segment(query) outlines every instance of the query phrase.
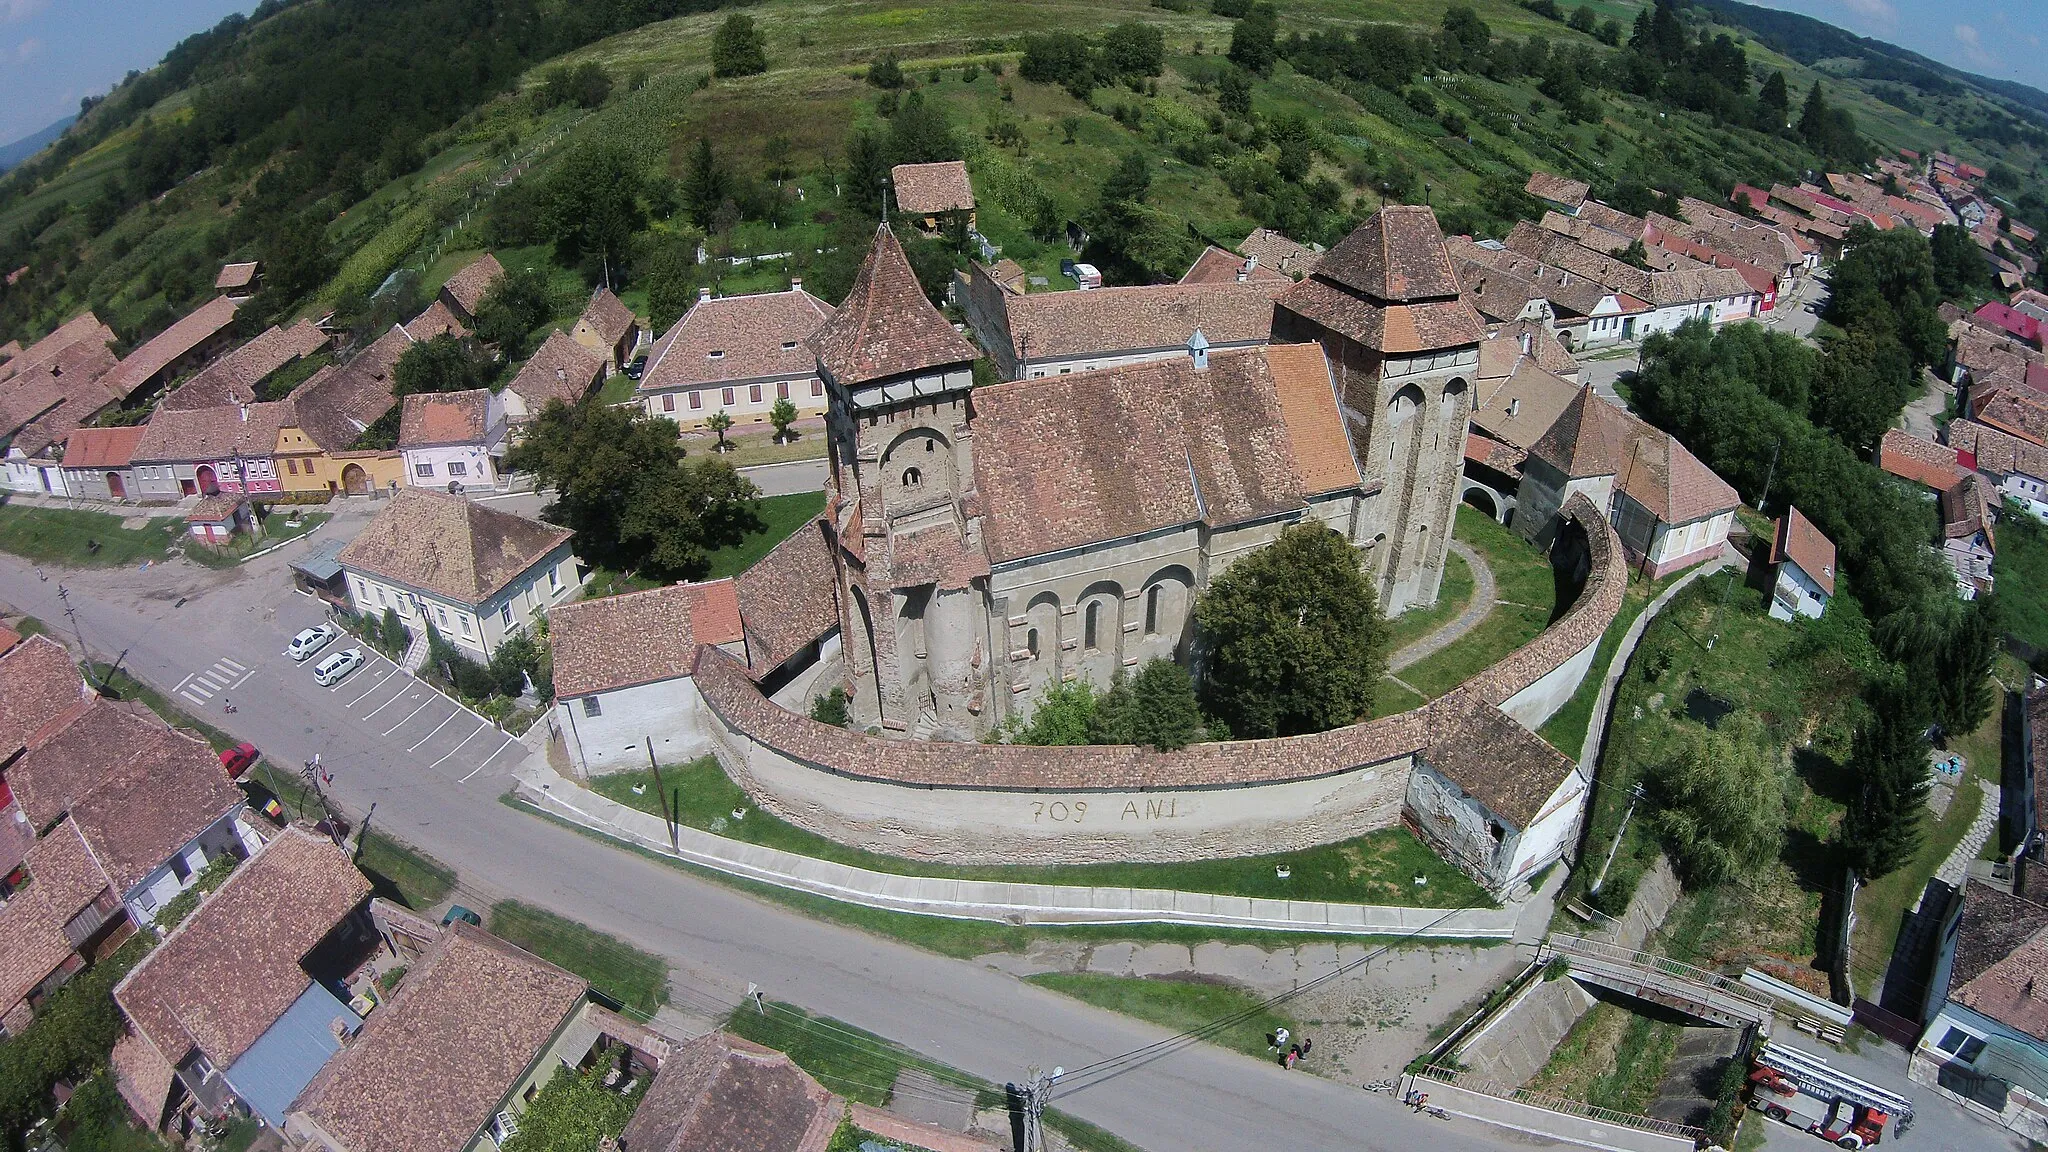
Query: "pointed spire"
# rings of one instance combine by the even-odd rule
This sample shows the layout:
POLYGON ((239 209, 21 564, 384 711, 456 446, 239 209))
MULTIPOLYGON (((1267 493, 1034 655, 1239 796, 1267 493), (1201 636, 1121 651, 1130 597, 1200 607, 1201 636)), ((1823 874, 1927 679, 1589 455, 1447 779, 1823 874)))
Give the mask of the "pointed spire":
POLYGON ((851 386, 934 368, 971 362, 978 354, 926 298, 901 246, 887 222, 878 227, 873 246, 861 266, 846 298, 813 339, 822 368, 841 386, 851 386))

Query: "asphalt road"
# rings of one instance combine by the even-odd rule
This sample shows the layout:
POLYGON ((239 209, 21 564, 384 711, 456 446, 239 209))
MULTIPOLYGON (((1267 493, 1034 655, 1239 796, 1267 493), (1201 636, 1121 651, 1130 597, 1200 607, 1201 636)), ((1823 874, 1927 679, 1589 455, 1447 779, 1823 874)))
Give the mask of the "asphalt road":
MULTIPOLYGON (((1807 276, 1758 321, 1768 329, 1809 340, 1818 322, 1818 313, 1826 297, 1826 279, 1818 276, 1807 276)), ((1639 354, 1634 348, 1609 355, 1596 351, 1580 361, 1581 379, 1593 385, 1597 395, 1619 406, 1628 407, 1613 387, 1622 375, 1635 372, 1640 368, 1639 354)))
MULTIPOLYGON (((1030 1066, 1074 1068, 1163 1039, 1166 1031, 1047 992, 989 968, 828 924, 585 838, 499 803, 520 746, 489 755, 488 733, 458 745, 466 716, 406 692, 378 665, 358 672, 332 691, 314 685, 311 669, 281 655, 291 634, 323 615, 318 603, 289 590, 284 561, 309 545, 298 545, 223 574, 183 565, 39 575, 27 562, 0 555, 0 600, 69 632, 57 588, 66 587, 88 646, 101 657, 125 653, 125 668, 169 694, 210 671, 233 673, 220 688, 238 706, 234 715, 209 705, 205 718, 289 766, 320 753, 335 796, 349 809, 459 870, 465 895, 514 896, 560 912, 670 959, 683 1006, 737 1003, 751 981, 772 996, 850 1022, 996 1083, 1023 1077, 1030 1066)), ((1422 1143, 1449 1152, 1502 1146, 1505 1134, 1472 1123, 1416 1117, 1397 1102, 1206 1045, 1191 1045, 1057 1101, 1056 1105, 1157 1152, 1280 1146, 1299 1149, 1405 1149, 1422 1143)), ((350 512, 322 531, 352 531, 361 516, 350 512)))

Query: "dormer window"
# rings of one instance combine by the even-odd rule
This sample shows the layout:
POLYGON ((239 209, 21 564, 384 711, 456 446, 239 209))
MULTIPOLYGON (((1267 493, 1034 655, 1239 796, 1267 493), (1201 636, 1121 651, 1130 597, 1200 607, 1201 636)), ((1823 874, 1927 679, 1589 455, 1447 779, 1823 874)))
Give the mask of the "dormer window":
POLYGON ((1511 418, 1518 414, 1520 402, 1518 397, 1510 400, 1507 406, 1506 412, 1511 418))
POLYGON ((707 355, 709 360, 721 360, 726 353, 722 350, 711 350, 707 355))
POLYGON ((797 341, 784 341, 782 344, 782 350, 786 352, 795 351, 797 347, 797 341))

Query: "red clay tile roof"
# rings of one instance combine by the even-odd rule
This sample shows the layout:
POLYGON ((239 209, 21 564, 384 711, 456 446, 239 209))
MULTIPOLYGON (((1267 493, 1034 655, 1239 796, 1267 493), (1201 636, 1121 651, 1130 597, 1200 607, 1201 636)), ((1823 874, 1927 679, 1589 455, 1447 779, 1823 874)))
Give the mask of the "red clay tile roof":
POLYGON ((232 323, 239 304, 237 300, 223 296, 211 299, 132 352, 113 371, 109 386, 125 397, 132 395, 168 366, 217 335, 232 323))
POLYGON ((1271 334, 1274 298, 1293 285, 1284 276, 1275 280, 1120 287, 1007 296, 1003 299, 1014 355, 1020 360, 1038 361, 1095 354, 1184 348, 1198 328, 1213 347, 1268 341, 1271 334))
POLYGON ((1256 257, 1261 265, 1276 270, 1295 279, 1312 273, 1324 254, 1320 247, 1303 244, 1274 229, 1256 228, 1236 246, 1236 251, 1247 257, 1256 257))
POLYGON ((1319 273, 1297 284, 1278 300, 1279 305, 1370 349, 1390 354, 1405 354, 1474 345, 1484 337, 1484 327, 1474 309, 1460 298, 1408 304, 1383 305, 1324 280, 1319 273))
POLYGON ((489 419, 493 395, 488 389, 479 388, 443 393, 416 393, 403 398, 398 445, 401 449, 463 444, 482 443, 489 432, 489 419))
POLYGON ((1574 479, 1595 476, 1614 476, 1621 490, 1665 524, 1685 524, 1736 508, 1740 501, 1733 488, 1704 465, 1672 437, 1594 395, 1591 387, 1581 387, 1560 417, 1530 449, 1530 454, 1574 479))
POLYGON ((571 531, 533 519, 491 509, 456 496, 414 488, 400 488, 382 510, 340 553, 337 560, 343 565, 473 606, 482 604, 571 538, 571 531))
POLYGON ((849 387, 922 370, 969 363, 977 357, 977 350, 946 321, 924 294, 893 231, 885 223, 879 226, 872 245, 843 304, 818 330, 813 339, 820 362, 839 385, 849 387))
POLYGON ((223 492, 200 498, 185 516, 186 523, 204 523, 225 524, 235 519, 247 497, 241 493, 231 492, 223 492))
POLYGON ((2023 387, 1998 387, 1988 390, 1976 390, 1970 397, 1971 416, 1978 421, 2037 444, 2048 445, 2048 398, 2023 387))
POLYGON ((1525 184, 1525 191, 1541 200, 1577 206, 1585 202, 1591 190, 1588 183, 1543 172, 1534 172, 1525 184))
MULTIPOLYGON (((998 563, 1194 522, 1220 526, 1303 508, 1308 493, 1279 393, 1292 390, 1296 411, 1305 422, 1321 404, 1312 393, 1330 385, 1322 358, 1262 347, 1211 353, 1207 370, 1198 371, 1186 356, 996 385, 977 390, 975 476, 987 508, 983 530, 989 558, 998 563), (1282 373, 1299 377, 1282 385, 1282 373)), ((1303 445, 1320 481, 1327 481, 1335 462, 1324 457, 1332 441, 1303 445)), ((1337 418, 1332 397, 1324 418, 1337 418)))
POLYGON ((8 627, 4 623, 0 623, 0 656, 3 656, 15 646, 21 642, 23 638, 20 633, 8 627))
MULTIPOLYGON (((1953 456, 1955 452, 1969 453, 1976 468, 1987 472, 2009 475, 2017 473, 2048 481, 2048 448, 2006 433, 1996 428, 1967 420, 1954 420, 1947 428, 1953 456)), ((1951 469, 1951 475, 1936 487, 1948 487, 1959 469, 1951 469)))
POLYGON ((810 343, 836 311, 829 305, 801 289, 698 300, 654 346, 638 390, 647 393, 732 381, 808 378, 817 375, 818 355, 810 343))
POLYGON ((205 740, 174 730, 142 707, 95 700, 82 714, 56 730, 42 732, 6 774, 21 810, 39 827, 68 813, 92 848, 100 867, 122 894, 243 801, 205 740))
POLYGON ((616 345, 637 322, 633 310, 606 288, 600 287, 593 294, 577 321, 577 327, 586 327, 607 346, 616 345))
POLYGON ((1993 488, 1977 473, 1967 473, 1941 492, 1939 500, 1944 539, 1963 539, 1982 533, 1989 544, 1995 545, 1992 517, 1995 497, 1993 488))
POLYGON ((51 362, 64 351, 85 341, 103 347, 111 345, 117 340, 114 332, 89 310, 73 318, 24 350, 18 349, 13 357, 0 364, 0 383, 20 373, 51 362))
POLYGON ((109 389, 107 381, 117 361, 110 347, 95 340, 81 340, 61 348, 37 364, 26 368, 0 383, 0 436, 14 434, 14 446, 32 458, 100 411, 125 398, 109 389))
POLYGON ((932 163, 895 165, 890 172, 897 210, 910 215, 926 215, 954 211, 971 211, 975 206, 971 182, 964 163, 959 161, 944 161, 932 163))
POLYGON ((320 942, 370 895, 371 887, 342 848, 302 827, 286 828, 244 863, 116 986, 113 997, 130 1022, 164 1060, 176 1065, 196 1046, 219 1068, 226 1068, 262 1036, 306 990, 311 981, 301 962, 320 942))
POLYGON ((1834 543, 1793 506, 1780 521, 1774 542, 1771 559, 1774 564, 1790 559, 1830 596, 1835 593, 1836 551, 1834 543))
POLYGON ((472 335, 470 329, 466 328, 444 301, 437 297, 418 315, 404 325, 406 334, 417 342, 424 342, 441 335, 451 335, 459 339, 472 335))
POLYGON ((1391 205, 1383 207, 1323 256, 1316 269, 1317 278, 1335 282, 1378 301, 1393 303, 1457 297, 1460 286, 1444 246, 1443 235, 1432 210, 1428 207, 1391 205))
POLYGON ((62 716, 94 698, 66 648, 46 635, 29 636, 0 655, 0 763, 27 746, 38 732, 62 716))
POLYGON ((550 400, 558 399, 571 406, 577 404, 600 383, 606 364, 606 356, 577 342, 567 333, 558 330, 551 333, 506 387, 526 404, 529 413, 537 415, 550 400))
POLYGON ((459 270, 444 284, 443 289, 465 313, 472 317, 489 289, 505 274, 505 270, 492 254, 486 253, 459 270))
POLYGON ((1207 246, 1177 283, 1184 285, 1234 283, 1241 279, 1292 283, 1292 277, 1265 265, 1237 255, 1212 244, 1207 246))
POLYGON ((1270 345, 1265 353, 1292 453, 1293 462, 1304 493, 1310 496, 1356 488, 1363 482, 1337 402, 1335 388, 1321 347, 1315 344, 1270 345))
POLYGON ((395 405, 393 372, 400 355, 414 343, 402 327, 395 325, 344 365, 324 367, 291 395, 299 428, 324 451, 331 453, 348 449, 366 429, 395 405))
POLYGON ((665 1058, 621 1136, 620 1145, 631 1152, 823 1152, 838 1126, 841 1111, 832 1095, 785 1056, 720 1031, 695 1038, 665 1058))
POLYGON ((1879 466, 1887 473, 1937 489, 1944 489, 1952 485, 1961 471, 1956 458, 1956 448, 1915 437, 1900 429, 1890 429, 1885 432, 1880 442, 1878 460, 1879 466))
POLYGON ((1533 356, 1521 356, 1517 343, 1507 344, 1515 353, 1510 370, 1504 375, 1490 377, 1482 372, 1477 388, 1471 421, 1475 430, 1522 453, 1514 462, 1518 470, 1521 458, 1555 424, 1581 390, 1577 386, 1544 369, 1533 356))
POLYGON ((303 320, 289 329, 273 326, 259 336, 217 360, 168 394, 161 403, 167 409, 207 408, 236 403, 250 403, 256 399, 255 385, 292 361, 326 348, 329 338, 309 321, 303 320))
POLYGON ((159 1130, 175 1076, 174 1070, 148 1043, 129 1031, 124 1031, 114 1044, 110 1054, 109 1065, 114 1075, 116 1087, 122 1098, 151 1131, 159 1130))
POLYGON ((570 698, 689 676, 698 645, 736 643, 743 639, 740 604, 733 578, 702 583, 677 585, 557 606, 548 612, 556 696, 570 698))
POLYGON ((156 412, 130 456, 135 463, 197 462, 226 461, 236 458, 267 459, 275 451, 279 430, 298 421, 293 399, 242 405, 231 404, 201 409, 167 409, 156 412))
POLYGON ((838 625, 838 578, 827 520, 819 519, 804 525, 736 577, 736 590, 751 669, 759 675, 775 668, 838 625))
POLYGON ((260 262, 250 261, 239 263, 229 263, 224 265, 217 276, 215 284, 215 289, 232 289, 245 287, 252 283, 256 276, 260 262))
POLYGON ((0 1011, 8 1011, 75 952, 63 929, 69 921, 104 893, 109 884, 74 825, 65 820, 30 848, 25 861, 31 881, 0 907, 0 1011))
POLYGON ((462 1152, 485 1126, 517 1083, 583 1001, 587 985, 582 979, 469 925, 459 922, 450 926, 405 977, 389 1003, 369 1017, 355 1039, 332 1058, 289 1109, 303 1113, 350 1152, 462 1152))
POLYGON ((1973 879, 1966 884, 1962 914, 1956 932, 1956 952, 1948 989, 1950 999, 2034 1037, 2048 1041, 2048 908, 1973 879))

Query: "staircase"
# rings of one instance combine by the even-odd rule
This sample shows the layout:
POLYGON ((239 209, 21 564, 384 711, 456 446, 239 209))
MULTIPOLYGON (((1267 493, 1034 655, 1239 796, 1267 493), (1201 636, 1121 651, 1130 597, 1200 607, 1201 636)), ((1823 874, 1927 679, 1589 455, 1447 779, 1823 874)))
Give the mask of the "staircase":
POLYGON ((1573 979, 1666 1007, 1712 1024, 1737 1028, 1755 1025, 1767 1037, 1774 1017, 1774 1006, 1761 994, 1719 974, 1658 955, 1562 934, 1553 934, 1538 948, 1538 961, 1564 960, 1573 979))
POLYGON ((921 708, 913 732, 916 739, 921 740, 931 740, 936 735, 939 725, 935 711, 927 708, 921 708))
POLYGON ((400 661, 400 666, 409 673, 417 673, 427 661, 429 650, 429 643, 426 631, 423 629, 411 635, 411 640, 400 661))

